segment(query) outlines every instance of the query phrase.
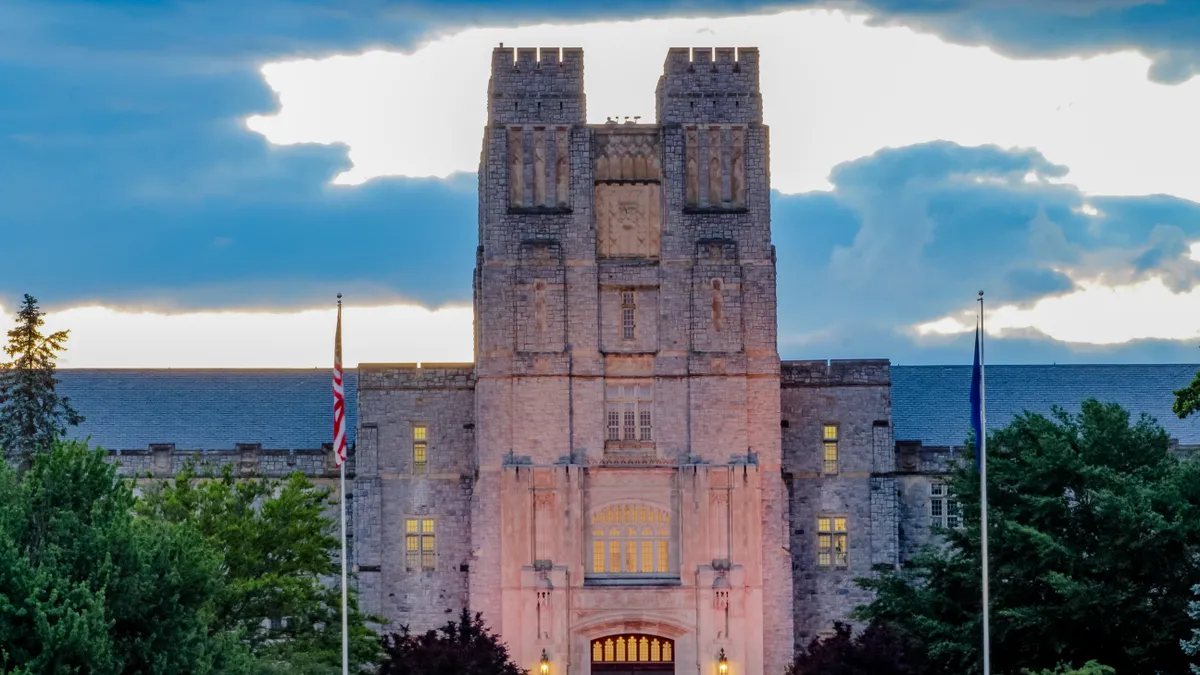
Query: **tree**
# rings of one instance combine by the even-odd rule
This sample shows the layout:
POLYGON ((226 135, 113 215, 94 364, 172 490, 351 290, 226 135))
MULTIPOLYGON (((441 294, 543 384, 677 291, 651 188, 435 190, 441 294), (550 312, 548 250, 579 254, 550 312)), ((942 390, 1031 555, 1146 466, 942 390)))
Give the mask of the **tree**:
POLYGON ((55 441, 48 450, 33 457, 31 468, 20 476, 0 461, 0 673, 127 675, 180 672, 237 674, 249 672, 248 654, 233 635, 216 628, 215 601, 222 595, 221 558, 192 526, 134 518, 132 489, 118 477, 102 451, 92 451, 84 443, 55 441))
POLYGON ((64 350, 69 331, 59 331, 45 337, 41 333, 44 313, 39 310, 36 299, 26 293, 21 310, 17 313, 18 325, 8 332, 9 342, 5 350, 11 361, 0 364, 0 446, 6 457, 27 457, 35 452, 47 450, 55 438, 65 433, 68 425, 79 425, 84 419, 71 406, 68 398, 59 396, 56 391, 55 362, 58 353, 64 350))
MULTIPOLYGON (((988 500, 992 662, 997 674, 1043 669, 1095 660, 1120 672, 1180 674, 1189 672, 1179 641, 1188 636, 1187 607, 1191 588, 1200 581, 1200 471, 1195 461, 1181 461, 1169 454, 1167 433, 1145 415, 1134 425, 1121 407, 1087 400, 1076 417, 1057 409, 1051 417, 1025 414, 990 435, 988 445, 988 500)), ((952 486, 963 507, 964 529, 947 531, 945 547, 930 547, 917 556, 908 570, 888 571, 858 582, 876 593, 875 601, 857 610, 857 618, 890 622, 922 643, 935 672, 963 674, 980 672, 981 616, 979 482, 974 466, 963 466, 953 475, 952 486)))
MULTIPOLYGON (((1200 654, 1200 628, 1192 627, 1190 638, 1181 641, 1181 648, 1186 655, 1194 657, 1200 654)), ((1200 601, 1194 599, 1189 601, 1187 611, 1189 617, 1194 621, 1200 621, 1200 601)), ((1193 663, 1190 667, 1191 671, 1194 675, 1200 675, 1200 667, 1193 663)), ((1200 595, 1200 585, 1197 585, 1192 588, 1193 595, 1200 595)))
POLYGON ((917 675, 925 672, 919 649, 885 624, 873 623, 858 635, 853 637, 850 625, 837 621, 834 625, 834 635, 824 638, 814 638, 807 648, 801 650, 787 670, 785 675, 917 675))
POLYGON ((464 608, 457 621, 450 621, 437 630, 432 630, 420 635, 413 635, 407 626, 401 626, 400 632, 387 635, 383 638, 384 658, 377 675, 527 675, 527 671, 519 667, 510 660, 507 648, 484 624, 480 614, 472 616, 464 608))
MULTIPOLYGON (((326 673, 341 668, 341 630, 340 541, 333 534, 334 523, 324 514, 332 508, 329 489, 319 488, 299 472, 283 480, 235 479, 227 466, 220 477, 201 478, 190 465, 171 480, 149 487, 137 508, 145 516, 195 527, 223 557, 224 591, 217 603, 217 620, 224 629, 239 634, 265 672, 326 673)), ((378 635, 366 625, 368 618, 358 610, 353 588, 348 596, 351 667, 377 663, 380 650, 378 635)))

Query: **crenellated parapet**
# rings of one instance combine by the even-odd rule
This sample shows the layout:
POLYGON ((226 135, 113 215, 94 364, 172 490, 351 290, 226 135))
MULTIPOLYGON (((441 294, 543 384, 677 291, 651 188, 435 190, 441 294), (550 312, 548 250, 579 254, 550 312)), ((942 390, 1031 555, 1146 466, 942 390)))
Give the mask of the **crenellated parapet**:
POLYGON ((493 49, 491 75, 488 92, 489 123, 497 125, 526 124, 583 124, 586 116, 586 99, 583 82, 583 50, 579 48, 544 47, 540 48, 513 48, 501 46, 493 49))
POLYGON ((860 360, 798 360, 781 362, 781 388, 801 387, 860 386, 882 386, 890 385, 890 361, 886 359, 864 359, 860 360))
MULTIPOLYGON (((177 449, 172 443, 151 444, 148 448, 109 450, 107 461, 118 466, 118 475, 130 478, 170 478, 180 473, 188 464, 193 464, 198 475, 220 475, 228 466, 236 478, 283 478, 298 471, 311 478, 336 478, 340 472, 334 463, 334 454, 330 446, 312 449, 265 449, 256 443, 237 444, 233 449, 177 449)), ((353 452, 347 464, 347 476, 353 476, 353 452)))
POLYGON ((757 48, 698 48, 677 47, 669 50, 656 92, 656 113, 659 124, 700 123, 727 123, 758 124, 763 122, 759 70, 759 53, 757 48))

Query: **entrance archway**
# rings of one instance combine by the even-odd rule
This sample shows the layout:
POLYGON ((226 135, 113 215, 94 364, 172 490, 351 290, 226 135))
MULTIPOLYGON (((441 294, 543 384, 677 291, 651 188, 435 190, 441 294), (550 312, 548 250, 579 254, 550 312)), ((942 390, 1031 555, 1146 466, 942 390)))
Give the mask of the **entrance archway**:
POLYGON ((653 635, 634 633, 624 633, 591 640, 591 673, 599 675, 662 675, 674 673, 675 643, 671 639, 653 635))

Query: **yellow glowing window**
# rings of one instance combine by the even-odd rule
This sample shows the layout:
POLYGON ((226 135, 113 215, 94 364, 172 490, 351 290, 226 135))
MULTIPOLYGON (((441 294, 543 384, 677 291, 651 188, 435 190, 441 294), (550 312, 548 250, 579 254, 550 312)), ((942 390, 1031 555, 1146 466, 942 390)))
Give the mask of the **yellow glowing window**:
POLYGON ((595 639, 591 643, 591 647, 592 663, 673 663, 673 644, 671 639, 648 635, 627 635, 595 639))
POLYGON ((667 512, 652 505, 633 503, 625 503, 603 507, 591 513, 591 521, 596 524, 591 531, 592 542, 592 559, 588 573, 607 574, 653 574, 670 572, 670 517, 667 512))
POLYGON ((411 518, 405 520, 405 565, 407 571, 430 570, 436 569, 436 557, 435 520, 431 518, 411 518))
POLYGON ((825 474, 834 474, 838 473, 839 448, 838 447, 838 425, 828 424, 823 426, 823 469, 825 474))
POLYGON ((593 541, 593 570, 597 572, 603 573, 605 568, 605 564, 604 545, 603 541, 593 541))
POLYGON ((427 472, 427 427, 423 425, 414 425, 412 429, 413 431, 413 474, 423 474, 427 472))
POLYGON ((822 516, 818 518, 817 549, 818 565, 822 567, 846 567, 848 552, 848 519, 844 516, 822 516))

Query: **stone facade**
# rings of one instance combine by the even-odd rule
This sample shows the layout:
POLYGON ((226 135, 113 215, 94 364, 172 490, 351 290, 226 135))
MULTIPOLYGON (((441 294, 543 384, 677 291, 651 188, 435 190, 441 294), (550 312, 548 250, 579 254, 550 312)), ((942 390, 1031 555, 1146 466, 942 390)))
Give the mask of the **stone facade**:
MULTIPOLYGON (((475 361, 468 364, 361 364, 357 373, 358 436, 347 469, 350 556, 363 609, 420 632, 442 625, 464 607, 482 613, 521 665, 535 671, 544 656, 555 674, 584 675, 598 662, 640 661, 654 672, 715 674, 721 653, 736 675, 782 674, 794 651, 871 598, 853 583, 876 565, 900 565, 930 538, 931 482, 946 469, 946 451, 894 444, 888 361, 780 361, 776 345, 776 263, 771 237, 768 128, 763 124, 757 49, 670 49, 656 93, 656 124, 586 124, 582 49, 494 49, 479 173, 479 242, 474 275, 475 361)), ((298 470, 337 487, 329 449, 275 450, 246 445, 227 452, 194 452, 159 446, 113 454, 126 474, 169 476, 190 456, 250 475, 280 476, 298 470)))

